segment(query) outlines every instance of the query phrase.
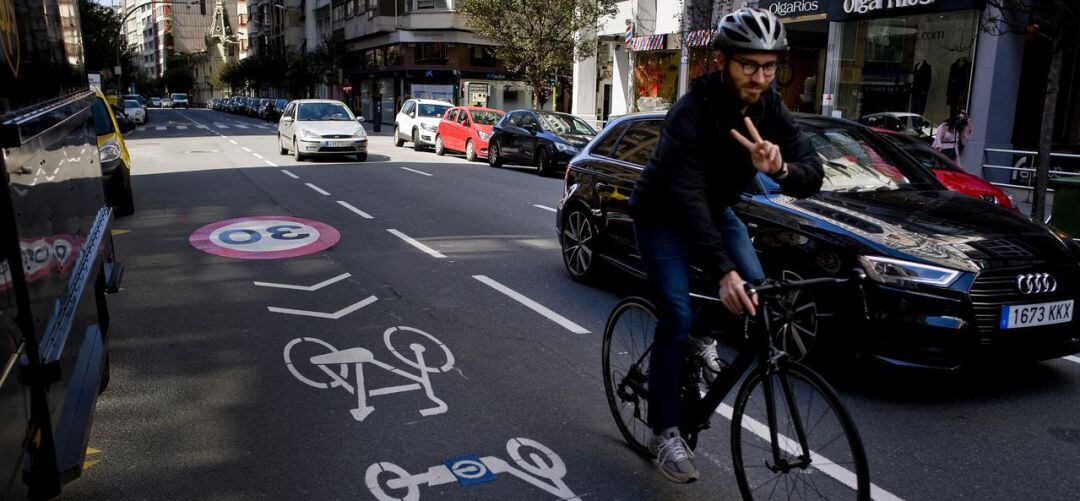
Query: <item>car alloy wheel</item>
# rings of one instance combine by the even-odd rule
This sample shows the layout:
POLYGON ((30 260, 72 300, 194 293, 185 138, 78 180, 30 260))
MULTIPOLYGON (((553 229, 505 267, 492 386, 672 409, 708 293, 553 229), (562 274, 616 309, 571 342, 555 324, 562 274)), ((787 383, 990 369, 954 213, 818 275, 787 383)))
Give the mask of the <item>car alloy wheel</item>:
POLYGON ((477 160, 477 156, 473 142, 471 140, 467 140, 466 147, 466 159, 471 162, 475 162, 477 160))
POLYGON ((413 147, 414 151, 419 151, 423 150, 421 144, 420 146, 418 129, 414 128, 412 132, 412 139, 413 147))
POLYGON ((445 154, 445 147, 441 135, 437 135, 436 137, 434 151, 437 155, 442 156, 445 154))
MULTIPOLYGON (((819 316, 817 302, 812 289, 801 289, 784 294, 780 299, 784 305, 784 310, 791 311, 791 315, 785 317, 781 312, 770 311, 770 325, 779 326, 774 334, 777 338, 777 346, 787 353, 790 360, 797 362, 803 360, 812 353, 818 339, 818 322, 819 316)), ((781 274, 781 280, 792 281, 802 280, 804 277, 792 270, 784 270, 781 274)))
POLYGON ((567 217, 563 227, 563 231, 560 239, 561 243, 564 264, 571 275, 575 280, 584 280, 594 275, 595 265, 595 254, 597 233, 586 213, 580 209, 573 209, 567 217))
POLYGON ((488 157, 489 165, 493 167, 497 167, 501 166, 502 162, 500 155, 500 149, 498 141, 492 141, 489 146, 489 152, 488 157))
POLYGON ((544 177, 550 176, 551 171, 551 162, 549 153, 544 147, 538 150, 535 162, 537 175, 544 177))
POLYGON ((402 140, 400 134, 399 129, 395 124, 394 133, 394 146, 397 147, 402 147, 404 144, 404 140, 402 140))

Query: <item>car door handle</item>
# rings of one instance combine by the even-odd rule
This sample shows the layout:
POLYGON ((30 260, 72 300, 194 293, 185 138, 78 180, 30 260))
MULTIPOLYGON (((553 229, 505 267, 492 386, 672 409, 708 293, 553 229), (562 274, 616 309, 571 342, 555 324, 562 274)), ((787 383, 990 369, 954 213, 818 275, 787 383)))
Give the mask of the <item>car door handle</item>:
POLYGON ((605 183, 599 182, 595 186, 597 190, 602 193, 614 193, 617 189, 613 186, 605 183))

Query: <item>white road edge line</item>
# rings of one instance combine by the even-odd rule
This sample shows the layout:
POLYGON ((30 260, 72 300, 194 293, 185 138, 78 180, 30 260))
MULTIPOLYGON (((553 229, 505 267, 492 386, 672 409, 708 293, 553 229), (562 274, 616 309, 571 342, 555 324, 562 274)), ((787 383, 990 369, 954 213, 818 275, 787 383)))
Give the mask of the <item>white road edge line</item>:
POLYGON ((265 159, 258 153, 252 153, 254 156, 260 159, 265 159))
POLYGON ((337 201, 338 204, 366 219, 373 219, 373 217, 365 212, 344 201, 337 201))
POLYGON ((1062 358, 1066 359, 1065 360, 1079 364, 1080 364, 1080 357, 1074 356, 1066 356, 1062 358))
POLYGON ((282 169, 281 172, 294 179, 300 179, 300 177, 289 171, 285 169, 282 169))
POLYGON ((330 193, 311 183, 305 183, 308 187, 321 194, 321 195, 328 196, 330 195, 330 193))
POLYGON ((246 147, 241 147, 241 149, 245 151, 250 153, 253 151, 246 147))
POLYGON ((430 177, 433 177, 433 175, 429 173, 405 167, 400 167, 401 169, 415 173, 430 177))
POLYGON ((255 281, 254 286, 276 288, 296 290, 312 292, 345 279, 351 277, 351 273, 345 273, 311 286, 303 286, 287 284, 261 282, 255 281))
POLYGON ((564 317, 544 306, 536 302, 492 279, 484 275, 472 275, 473 278, 487 285, 520 303, 570 331, 576 334, 589 334, 590 331, 564 317))
MULTIPOLYGON (((811 450, 812 467, 833 478, 854 490, 857 488, 856 477, 854 473, 836 464, 830 460, 811 450)), ((767 442, 770 440, 770 433, 767 425, 751 417, 744 414, 744 422, 742 427, 767 442)), ((872 483, 871 484, 871 496, 872 500, 889 501, 903 501, 899 497, 872 483)), ((782 449, 791 450, 800 450, 798 442, 778 433, 782 449)), ((731 422, 733 415, 733 408, 722 402, 715 412, 731 422)))
POLYGON ((313 311, 282 308, 268 306, 268 310, 271 312, 328 319, 337 320, 345 316, 377 301, 376 296, 369 296, 368 298, 342 309, 332 313, 317 312, 313 311))
POLYGON ((557 212, 558 211, 554 208, 538 204, 533 204, 533 206, 547 211, 553 212, 557 212))
POLYGON ((410 237, 395 229, 387 229, 387 231, 420 250, 438 259, 443 259, 447 257, 443 254, 410 237))

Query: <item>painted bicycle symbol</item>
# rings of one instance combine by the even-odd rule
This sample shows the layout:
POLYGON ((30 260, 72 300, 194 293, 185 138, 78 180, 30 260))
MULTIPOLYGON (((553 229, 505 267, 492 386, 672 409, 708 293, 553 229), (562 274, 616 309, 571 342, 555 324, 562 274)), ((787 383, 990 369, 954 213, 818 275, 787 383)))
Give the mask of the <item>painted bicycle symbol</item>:
POLYGON ((321 389, 341 388, 356 396, 357 406, 349 412, 356 421, 362 421, 376 409, 368 403, 369 397, 422 390, 435 406, 418 410, 422 416, 431 416, 447 412, 449 406, 434 395, 430 379, 430 374, 446 372, 453 368, 454 358, 450 350, 434 336, 415 328, 399 326, 387 329, 383 335, 384 344, 393 356, 417 372, 412 373, 376 359, 371 351, 361 347, 339 350, 321 339, 306 337, 293 339, 284 347, 284 359, 289 371, 304 384, 321 389), (414 383, 382 388, 366 388, 364 366, 369 365, 408 379, 414 383), (292 351, 305 343, 307 350, 315 349, 324 353, 294 362, 292 351), (319 370, 320 377, 316 379, 307 377, 299 368, 312 366, 319 370), (414 340, 402 349, 395 348, 394 339, 414 340), (434 364, 425 356, 429 350, 436 353, 436 360, 442 364, 434 364))
POLYGON ((433 487, 456 482, 465 485, 496 480, 496 474, 507 473, 562 500, 580 500, 563 480, 567 473, 566 465, 560 457, 544 445, 528 438, 515 438, 508 441, 506 447, 513 464, 500 458, 489 456, 481 458, 474 456, 465 456, 448 460, 443 464, 434 466, 421 473, 411 474, 398 465, 387 462, 375 463, 368 467, 365 478, 367 487, 379 501, 419 501, 421 486, 433 487))

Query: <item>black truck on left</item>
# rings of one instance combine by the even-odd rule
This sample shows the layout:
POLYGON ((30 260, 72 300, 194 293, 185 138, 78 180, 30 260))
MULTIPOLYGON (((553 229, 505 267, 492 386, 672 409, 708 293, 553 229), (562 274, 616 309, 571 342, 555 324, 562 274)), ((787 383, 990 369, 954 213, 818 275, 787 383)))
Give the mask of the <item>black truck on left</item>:
POLYGON ((105 389, 109 378, 107 294, 117 291, 123 268, 115 260, 112 244, 113 208, 107 206, 103 190, 102 169, 92 109, 95 97, 87 82, 77 2, 91 0, 0 0, 0 215, 0 470, 0 497, 50 498, 60 494, 65 484, 81 476, 98 395, 105 389))

